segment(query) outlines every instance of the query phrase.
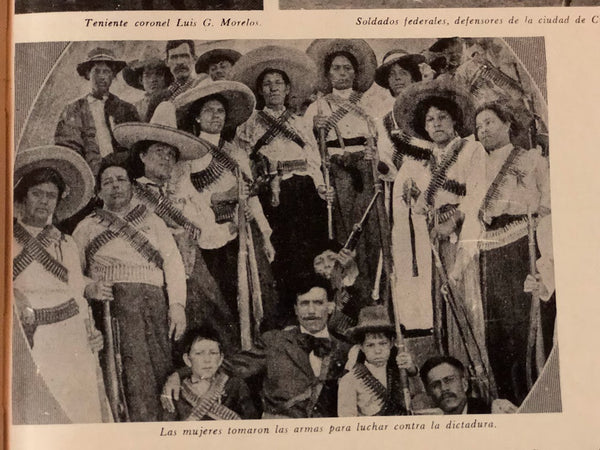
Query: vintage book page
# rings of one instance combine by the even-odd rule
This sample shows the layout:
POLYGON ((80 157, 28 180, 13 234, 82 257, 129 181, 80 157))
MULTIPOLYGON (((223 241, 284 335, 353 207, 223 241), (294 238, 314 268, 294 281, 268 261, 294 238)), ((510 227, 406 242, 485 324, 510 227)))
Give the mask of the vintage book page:
POLYGON ((168 0, 97 3, 90 0, 56 3, 17 0, 12 19, 10 73, 12 93, 8 129, 6 217, 6 294, 7 384, 7 448, 269 448, 306 447, 589 449, 599 448, 598 417, 598 270, 596 146, 600 137, 597 45, 600 9, 595 0, 573 0, 569 7, 553 2, 382 2, 287 0, 200 2, 168 0))

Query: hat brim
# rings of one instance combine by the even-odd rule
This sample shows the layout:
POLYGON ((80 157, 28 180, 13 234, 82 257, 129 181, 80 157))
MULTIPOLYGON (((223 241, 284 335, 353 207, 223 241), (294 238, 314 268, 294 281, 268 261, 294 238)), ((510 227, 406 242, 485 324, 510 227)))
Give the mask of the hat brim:
POLYGON ((204 73, 208 73, 209 65, 212 61, 219 60, 227 60, 235 64, 239 60, 242 55, 241 53, 232 49, 224 49, 220 48, 208 51, 199 56, 195 64, 195 70, 197 74, 204 73))
POLYGON ((201 84, 187 91, 176 97, 173 101, 176 108, 180 111, 185 111, 192 107, 194 103, 213 95, 220 95, 227 101, 226 121, 225 126, 229 126, 236 127, 248 120, 254 109, 255 105, 255 98, 253 92, 245 85, 236 81, 216 81, 201 84))
POLYGON ((61 221, 73 216, 87 205, 93 196, 95 180, 92 172, 86 161, 75 151, 66 147, 54 145, 48 145, 31 148, 18 153, 16 157, 14 171, 14 183, 15 187, 30 171, 39 168, 51 168, 60 174, 67 187, 62 199, 58 202, 54 215, 57 220, 61 221))
POLYGON ((358 63, 358 73, 355 74, 354 88, 360 92, 365 92, 371 87, 374 81, 374 76, 377 64, 376 57, 374 52, 367 42, 361 39, 317 39, 311 43, 306 52, 315 62, 317 69, 317 86, 320 91, 327 92, 331 90, 331 88, 325 68, 325 61, 328 55, 339 52, 346 52, 352 54, 356 59, 358 63))
POLYGON ((317 77, 317 69, 314 62, 306 53, 293 48, 273 45, 258 48, 244 55, 235 65, 232 72, 232 79, 243 83, 253 91, 257 97, 261 95, 257 90, 256 84, 259 77, 265 70, 276 70, 284 72, 290 80, 290 91, 287 102, 291 105, 300 105, 310 97, 314 90, 317 77))
POLYGON ((111 68, 116 75, 118 73, 128 65, 125 61, 117 60, 109 60, 99 59, 97 60, 90 60, 82 62, 77 65, 77 73, 81 76, 85 78, 93 65, 99 63, 105 63, 111 68))
POLYGON ((423 136, 414 129, 413 120, 416 111, 421 103, 433 97, 441 97, 454 102, 458 107, 462 115, 462 130, 456 130, 463 137, 474 133, 473 117, 475 112, 474 107, 474 100, 471 94, 466 90, 461 88, 452 80, 447 77, 441 77, 434 80, 415 83, 407 87, 397 98, 394 104, 393 111, 396 122, 401 129, 414 136, 421 137, 430 140, 429 136, 423 136))
POLYGON ((388 83, 389 72, 393 65, 397 64, 404 69, 408 71, 415 70, 419 71, 419 65, 426 62, 425 56, 418 54, 408 54, 386 62, 376 68, 374 77, 375 83, 384 88, 389 89, 389 81, 388 83))
POLYGON ((395 325, 388 323, 375 324, 370 325, 358 325, 347 330, 346 335, 350 340, 352 342, 356 344, 360 344, 362 339, 365 333, 396 333, 395 325))
MULTIPOLYGON (((140 80, 143 74, 144 69, 150 64, 148 61, 135 60, 127 65, 122 71, 122 77, 127 84, 132 87, 139 90, 145 90, 140 80)), ((162 70, 165 81, 165 87, 169 86, 173 81, 173 77, 168 67, 164 63, 161 65, 157 63, 155 68, 162 70)))
POLYGON ((179 160, 190 160, 200 158, 209 152, 209 148, 206 143, 190 133, 171 127, 159 124, 136 122, 128 122, 116 126, 113 131, 114 137, 120 145, 130 149, 138 142, 143 141, 154 141, 164 143, 178 149, 179 153, 179 160))

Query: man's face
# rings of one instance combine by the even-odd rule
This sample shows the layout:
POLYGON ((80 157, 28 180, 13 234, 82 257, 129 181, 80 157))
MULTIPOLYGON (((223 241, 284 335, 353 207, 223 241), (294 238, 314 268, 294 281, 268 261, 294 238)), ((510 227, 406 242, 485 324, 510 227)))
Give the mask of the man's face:
POLYGON ((265 76, 262 82, 260 94, 261 94, 267 107, 274 108, 280 107, 285 104, 285 100, 290 91, 290 87, 286 83, 283 77, 280 73, 273 72, 265 75, 265 76))
POLYGON ((443 363, 430 370, 427 376, 427 391, 433 400, 436 406, 443 410, 444 414, 461 414, 467 402, 467 398, 468 382, 459 369, 447 363, 443 363))
POLYGON ((454 138, 455 134, 454 128, 455 124, 449 113, 433 106, 431 106, 425 116, 425 129, 433 142, 440 146, 444 146, 450 142, 454 138))
POLYGON ((144 173, 146 177, 154 181, 164 182, 169 179, 177 158, 177 152, 175 148, 164 143, 155 143, 150 145, 145 153, 140 153, 139 157, 144 165, 144 173))
POLYGON ((117 212, 121 211, 129 205, 132 197, 132 185, 125 169, 121 167, 113 166, 107 168, 102 174, 100 181, 100 188, 98 195, 103 201, 106 209, 117 212))
POLYGON ((224 59, 216 62, 210 63, 208 66, 208 74, 213 81, 225 80, 229 80, 231 71, 233 64, 228 60, 224 59))
POLYGON ((476 130, 478 139, 487 151, 491 151, 501 147, 510 143, 510 123, 503 123, 493 110, 484 110, 476 116, 476 130))
POLYGON ((59 188, 53 183, 47 182, 33 186, 28 189, 27 194, 23 202, 23 215, 22 220, 24 224, 39 227, 44 227, 53 215, 59 199, 59 188))
POLYGON ((338 259, 336 253, 331 250, 327 250, 315 257, 313 262, 313 266, 315 273, 322 276, 327 279, 330 279, 334 268, 336 263, 338 259))
POLYGON ((342 55, 338 55, 333 59, 328 76, 333 88, 339 90, 349 89, 353 87, 355 76, 355 71, 353 66, 349 59, 342 55))
POLYGON ((326 328, 329 315, 333 312, 334 303, 328 301, 326 289, 319 287, 315 287, 304 294, 298 295, 295 307, 295 312, 301 326, 311 333, 318 333, 326 328))
POLYGON ((366 361, 378 367, 382 367, 386 365, 390 355, 392 346, 392 340, 383 333, 366 333, 363 343, 361 345, 361 349, 365 355, 366 361))
POLYGON ((412 77, 410 73, 406 69, 402 68, 399 64, 394 64, 390 70, 388 76, 388 81, 390 88, 393 92, 393 96, 396 97, 409 85, 413 83, 412 77))
POLYGON ((98 95, 104 95, 108 94, 111 85, 114 78, 114 74, 112 68, 104 62, 101 62, 94 64, 90 70, 89 77, 90 80, 92 93, 98 95))
POLYGON ((166 87, 165 78, 164 74, 162 70, 157 68, 148 68, 143 70, 141 81, 143 88, 146 93, 151 94, 163 89, 166 87))
POLYGON ((168 51, 167 64, 175 79, 181 82, 185 82, 191 75, 193 70, 194 62, 189 45, 190 44, 184 43, 179 46, 168 51))
POLYGON ((210 134, 220 134, 225 125, 226 115, 226 111, 224 105, 218 100, 208 100, 202 107, 197 117, 197 122, 199 123, 201 131, 210 134))
POLYGON ((211 340, 203 339, 193 343, 188 353, 183 354, 183 358, 186 365, 191 368, 192 374, 201 379, 209 379, 213 377, 219 368, 223 360, 223 356, 218 343, 211 340))

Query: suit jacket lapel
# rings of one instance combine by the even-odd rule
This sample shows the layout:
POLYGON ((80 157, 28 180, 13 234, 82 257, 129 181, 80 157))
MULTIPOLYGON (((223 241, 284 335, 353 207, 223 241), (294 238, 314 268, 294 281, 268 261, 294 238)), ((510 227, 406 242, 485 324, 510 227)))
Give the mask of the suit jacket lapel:
POLYGON ((298 327, 289 333, 287 337, 286 347, 285 349, 292 361, 307 375, 312 378, 316 377, 310 364, 309 356, 298 343, 298 339, 301 333, 298 327))

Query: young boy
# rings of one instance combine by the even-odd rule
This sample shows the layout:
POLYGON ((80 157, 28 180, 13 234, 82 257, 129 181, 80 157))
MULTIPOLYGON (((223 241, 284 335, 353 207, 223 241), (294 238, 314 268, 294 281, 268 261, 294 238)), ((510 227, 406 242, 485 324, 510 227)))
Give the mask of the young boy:
POLYGON ((191 370, 191 375, 183 379, 179 398, 176 402, 176 415, 178 420, 234 420, 258 418, 247 384, 242 379, 226 375, 220 368, 224 358, 221 348, 221 342, 216 332, 208 327, 200 327, 187 332, 183 342, 183 361, 191 370))
POLYGON ((339 384, 338 397, 338 417, 357 416, 390 415, 405 415, 402 399, 402 390, 400 384, 400 369, 406 369, 410 376, 417 375, 417 370, 410 354, 406 352, 398 352, 394 344, 396 335, 394 326, 390 321, 385 306, 365 306, 360 312, 358 324, 348 330, 349 338, 358 345, 359 350, 356 362, 347 374, 342 377, 339 384))

